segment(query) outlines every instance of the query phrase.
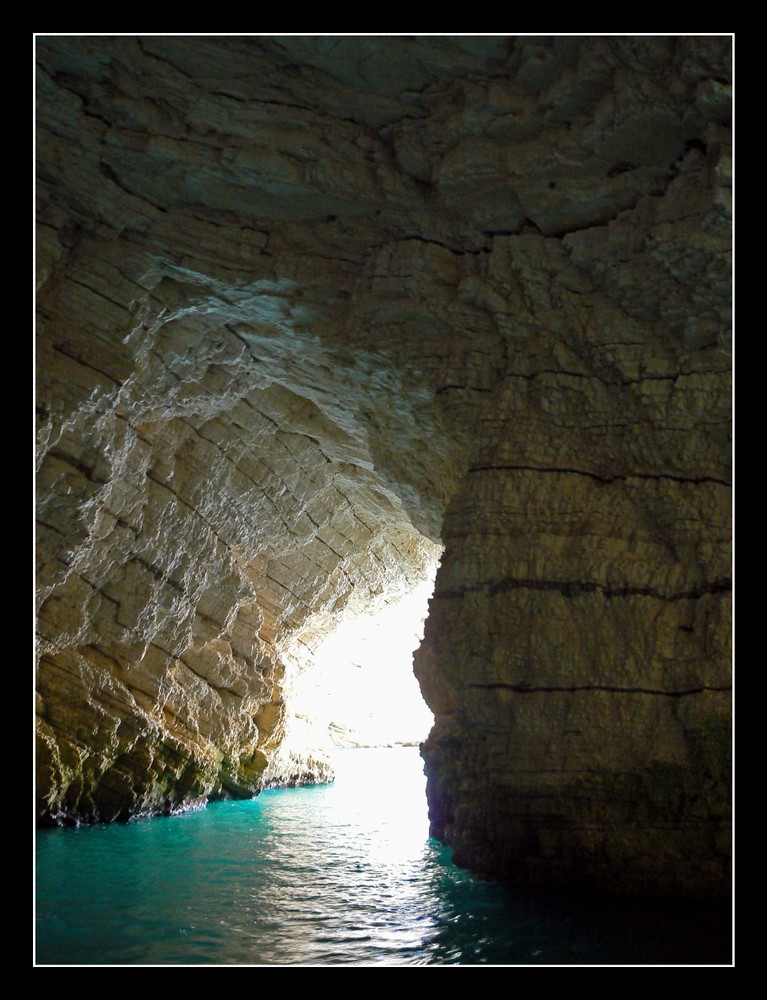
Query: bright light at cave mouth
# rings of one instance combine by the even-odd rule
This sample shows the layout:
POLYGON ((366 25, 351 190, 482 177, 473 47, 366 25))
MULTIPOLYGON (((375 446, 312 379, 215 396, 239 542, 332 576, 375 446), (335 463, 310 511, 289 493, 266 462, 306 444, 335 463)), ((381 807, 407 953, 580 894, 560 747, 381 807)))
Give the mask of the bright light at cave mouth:
POLYGON ((405 597, 387 604, 379 611, 346 620, 316 648, 311 667, 297 681, 289 701, 293 720, 293 739, 304 725, 312 732, 304 734, 307 741, 323 743, 328 752, 338 747, 412 745, 424 741, 435 719, 423 699, 418 682, 413 673, 413 654, 420 644, 437 566, 436 561, 430 576, 405 597))

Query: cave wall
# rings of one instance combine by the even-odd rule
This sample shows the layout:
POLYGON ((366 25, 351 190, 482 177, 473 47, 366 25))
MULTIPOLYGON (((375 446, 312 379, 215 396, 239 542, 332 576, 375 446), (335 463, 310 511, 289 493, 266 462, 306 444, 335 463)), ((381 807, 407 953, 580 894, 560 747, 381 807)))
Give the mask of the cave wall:
MULTIPOLYGON (((728 374, 719 345, 692 346, 701 329, 688 313, 675 324, 662 316, 681 290, 669 275, 664 286, 656 248, 682 273, 716 246, 716 238, 678 224, 671 238, 665 218, 682 216, 670 190, 664 198, 603 228, 542 245, 534 239, 509 241, 506 274, 522 258, 522 281, 545 289, 518 318, 532 333, 516 344, 492 407, 481 414, 478 442, 462 485, 448 507, 444 528, 446 550, 417 666, 439 720, 427 746, 434 833, 456 847, 455 858, 496 876, 641 892, 649 882, 668 895, 725 892, 729 853, 730 739, 728 374), (573 259, 582 261, 578 289, 568 279, 573 259), (651 248, 625 259, 627 240, 651 248), (650 271, 657 277, 644 285, 628 275, 650 271), (557 330, 564 316, 570 332, 565 344, 557 330)), ((716 309, 717 281, 699 291, 707 309, 716 309)))
POLYGON ((39 800, 45 823, 104 819, 183 808, 216 794, 250 794, 269 783, 324 777, 325 764, 281 754, 286 679, 343 612, 413 588, 438 542, 446 547, 415 672, 438 721, 425 749, 433 830, 472 868, 508 879, 677 895, 715 895, 727 891, 729 776, 730 38, 176 38, 40 37, 38 41, 38 380, 39 800))

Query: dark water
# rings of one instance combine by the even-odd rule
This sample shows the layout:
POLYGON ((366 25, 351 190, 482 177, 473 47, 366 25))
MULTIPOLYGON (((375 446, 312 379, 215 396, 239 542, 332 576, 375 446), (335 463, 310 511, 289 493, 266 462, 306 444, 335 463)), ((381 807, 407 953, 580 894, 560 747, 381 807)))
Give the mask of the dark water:
POLYGON ((335 785, 267 792, 253 801, 217 803, 197 813, 120 825, 41 831, 38 836, 37 957, 38 964, 247 964, 390 965, 491 964, 729 964, 729 913, 717 908, 583 901, 526 893, 483 882, 451 864, 449 851, 429 839, 421 761, 417 749, 342 751, 335 785))

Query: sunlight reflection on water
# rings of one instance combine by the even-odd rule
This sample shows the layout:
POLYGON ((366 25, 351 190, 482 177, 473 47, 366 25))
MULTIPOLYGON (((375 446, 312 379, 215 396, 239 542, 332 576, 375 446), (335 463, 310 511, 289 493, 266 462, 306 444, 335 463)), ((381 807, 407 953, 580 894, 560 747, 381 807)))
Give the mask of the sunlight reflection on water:
POLYGON ((252 801, 219 802, 200 812, 121 825, 40 831, 38 845, 37 961, 42 964, 345 964, 353 965, 642 963, 726 961, 728 939, 713 911, 576 903, 516 892, 479 880, 450 862, 450 851, 429 839, 422 764, 417 748, 340 751, 336 784, 267 792, 252 801))

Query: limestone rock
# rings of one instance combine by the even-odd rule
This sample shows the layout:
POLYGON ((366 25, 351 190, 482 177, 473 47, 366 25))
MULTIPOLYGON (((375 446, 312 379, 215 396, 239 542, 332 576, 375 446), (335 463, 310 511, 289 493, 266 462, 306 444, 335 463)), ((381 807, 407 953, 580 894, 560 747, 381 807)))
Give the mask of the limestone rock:
POLYGON ((730 41, 728 37, 58 37, 38 38, 38 519, 40 816, 45 823, 111 819, 194 806, 210 796, 251 794, 268 784, 329 776, 318 758, 298 760, 284 743, 292 681, 343 614, 377 606, 416 587, 437 544, 446 546, 416 671, 437 721, 426 750, 433 831, 455 847, 457 860, 491 875, 547 883, 587 882, 612 891, 706 895, 726 892, 729 764, 730 41))

